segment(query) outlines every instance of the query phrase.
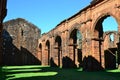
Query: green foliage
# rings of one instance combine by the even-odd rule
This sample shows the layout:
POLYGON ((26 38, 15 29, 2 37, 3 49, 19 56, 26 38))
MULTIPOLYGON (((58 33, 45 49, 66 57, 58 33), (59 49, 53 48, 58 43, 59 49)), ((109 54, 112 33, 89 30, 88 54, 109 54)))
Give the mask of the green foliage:
POLYGON ((0 67, 0 80, 90 80, 88 79, 95 80, 120 80, 120 70, 116 69, 117 70, 110 70, 95 72, 88 72, 82 71, 82 68, 76 69, 69 69, 55 68, 47 66, 42 66, 36 65, 38 66, 8 66, 0 67))

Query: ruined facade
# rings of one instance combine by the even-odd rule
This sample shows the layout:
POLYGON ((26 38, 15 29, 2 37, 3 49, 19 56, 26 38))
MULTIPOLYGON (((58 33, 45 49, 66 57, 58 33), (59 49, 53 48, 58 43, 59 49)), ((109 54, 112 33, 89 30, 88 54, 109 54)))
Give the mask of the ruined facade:
POLYGON ((2 36, 3 40, 2 47, 3 51, 2 53, 3 61, 3 65, 23 65, 40 64, 40 62, 36 57, 38 40, 40 36, 40 30, 34 25, 30 23, 24 19, 18 18, 19 19, 14 19, 6 22, 2 25, 4 25, 3 30, 2 36))
POLYGON ((83 67, 83 69, 93 70, 97 70, 105 68, 115 68, 116 66, 116 62, 120 63, 120 58, 119 60, 120 54, 120 44, 119 46, 120 40, 119 41, 120 33, 120 0, 93 0, 90 5, 81 10, 77 13, 69 18, 61 22, 53 29, 47 33, 43 34, 39 40, 38 51, 38 55, 37 53, 38 58, 42 63, 42 65, 60 66, 65 67, 83 67), (118 29, 117 31, 113 31, 105 32, 104 33, 102 23, 108 16, 111 16, 115 18, 118 24, 118 29), (112 41, 111 42, 110 35, 112 35, 114 36, 114 40, 112 41), (116 59, 116 54, 117 56, 117 62, 116 59))
POLYGON ((7 1, 8 0, 0 0, 0 66, 2 63, 2 53, 1 55, 2 51, 2 36, 1 38, 3 28, 2 24, 5 17, 7 13, 6 5, 7 1))

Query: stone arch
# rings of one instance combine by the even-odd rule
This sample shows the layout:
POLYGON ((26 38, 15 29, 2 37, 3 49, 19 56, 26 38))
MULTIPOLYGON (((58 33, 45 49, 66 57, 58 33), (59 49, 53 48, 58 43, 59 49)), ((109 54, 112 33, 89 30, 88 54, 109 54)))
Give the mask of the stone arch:
MULTIPOLYGON (((103 39, 104 41, 107 36, 108 35, 112 35, 112 34, 116 35, 117 38, 118 36, 117 37, 118 33, 117 31, 108 31, 106 32, 105 32, 103 36, 103 39)), ((118 42, 118 39, 117 40, 118 42)))
POLYGON ((93 38, 98 38, 98 37, 94 35, 95 34, 96 26, 99 22, 102 23, 104 19, 110 16, 111 16, 115 19, 119 26, 120 21, 119 20, 116 16, 117 15, 115 15, 111 13, 104 13, 99 16, 97 18, 93 24, 93 30, 92 28, 93 31, 93 38))
POLYGON ((69 29, 69 34, 68 39, 71 33, 74 29, 79 29, 80 25, 79 23, 76 23, 72 25, 70 31, 69 29))
POLYGON ((56 37, 61 35, 61 31, 58 31, 54 33, 54 38, 56 38, 56 37))
POLYGON ((46 65, 50 65, 50 41, 48 39, 45 44, 45 63, 46 65))
POLYGON ((62 40, 60 36, 58 35, 56 36, 55 37, 55 42, 54 46, 55 44, 54 51, 55 59, 54 59, 57 66, 61 66, 62 64, 62 40))
POLYGON ((92 41, 93 39, 94 49, 94 56, 95 58, 99 63, 102 67, 106 67, 106 62, 105 64, 106 60, 105 62, 106 54, 111 54, 111 53, 115 54, 115 50, 117 49, 114 49, 109 46, 107 50, 105 50, 105 48, 104 44, 108 44, 104 42, 105 35, 104 37, 105 32, 103 30, 104 26, 102 24, 105 19, 110 16, 112 16, 116 21, 118 24, 117 18, 114 14, 110 13, 105 13, 103 14, 98 17, 93 25, 93 29, 94 27, 93 32, 93 37, 92 41))
POLYGON ((79 29, 77 28, 79 27, 73 27, 75 28, 71 29, 72 30, 69 36, 69 42, 68 40, 69 44, 69 57, 71 61, 70 64, 71 62, 70 67, 77 67, 78 66, 79 68, 82 62, 82 35, 79 29))
MULTIPOLYGON (((74 23, 68 31, 69 33, 66 39, 69 40, 70 39, 70 35, 74 29, 76 29, 80 31, 80 24, 79 23, 75 23, 75 25, 74 23)), ((69 44, 68 42, 67 44, 69 44)), ((82 35, 82 34, 81 33, 81 35, 82 35)))
POLYGON ((54 36, 54 44, 55 42, 56 37, 58 37, 58 36, 62 39, 60 35, 61 35, 61 32, 59 31, 55 33, 54 36))

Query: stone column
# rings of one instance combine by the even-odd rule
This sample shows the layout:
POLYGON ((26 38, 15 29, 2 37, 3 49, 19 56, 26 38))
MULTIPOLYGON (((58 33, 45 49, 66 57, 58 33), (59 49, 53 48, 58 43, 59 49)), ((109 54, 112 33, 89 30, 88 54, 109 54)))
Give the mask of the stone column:
POLYGON ((6 5, 7 0, 0 0, 0 65, 2 65, 2 35, 3 25, 2 27, 3 20, 5 17, 7 12, 6 5))
POLYGON ((46 49, 45 44, 45 40, 43 40, 42 43, 42 58, 41 56, 42 60, 41 62, 44 67, 45 63, 45 47, 46 49))
POLYGON ((67 40, 68 36, 68 30, 65 30, 62 34, 62 58, 66 56, 68 56, 68 50, 67 52, 68 48, 68 44, 67 46, 68 40, 67 42, 68 38, 67 40))
POLYGON ((2 65, 2 23, 0 23, 0 65, 2 65))
POLYGON ((118 55, 117 56, 118 60, 118 64, 120 68, 120 39, 119 42, 117 44, 117 53, 118 55))

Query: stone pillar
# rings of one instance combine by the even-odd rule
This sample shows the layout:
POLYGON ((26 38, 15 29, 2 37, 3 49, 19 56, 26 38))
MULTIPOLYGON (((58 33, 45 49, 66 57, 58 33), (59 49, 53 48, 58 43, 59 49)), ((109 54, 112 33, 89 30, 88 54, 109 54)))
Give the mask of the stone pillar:
POLYGON ((38 50, 37 57, 41 64, 42 58, 42 47, 41 49, 39 48, 38 50))
POLYGON ((2 65, 2 23, 0 23, 0 65, 2 65))
POLYGON ((46 46, 45 48, 45 40, 43 40, 42 43, 43 43, 42 46, 42 62, 41 60, 42 65, 45 65, 45 58, 46 60, 45 55, 46 52, 45 51, 46 46))
POLYGON ((61 60, 65 55, 66 57, 66 32, 65 31, 61 33, 63 34, 61 35, 62 37, 62 45, 61 49, 62 53, 61 51, 62 55, 61 60))
POLYGON ((52 40, 53 41, 52 35, 50 38, 50 61, 52 57, 52 56, 53 44, 52 40))
POLYGON ((58 51, 59 53, 58 48, 58 43, 55 43, 54 46, 54 61, 57 66, 59 65, 59 54, 58 51))
MULTIPOLYGON (((117 54, 119 69, 120 67, 120 4, 117 5, 117 11, 118 9, 117 14, 117 16, 119 21, 118 22, 118 37, 117 50, 117 54)), ((120 0, 118 0, 118 1, 119 1, 120 0)))
POLYGON ((69 35, 68 37, 69 33, 67 29, 65 32, 66 37, 65 38, 65 52, 64 56, 68 56, 69 54, 69 43, 68 39, 69 35))
POLYGON ((120 40, 117 44, 118 48, 117 47, 117 52, 118 56, 117 54, 118 60, 118 65, 120 65, 120 40))
POLYGON ((7 0, 0 0, 0 65, 2 65, 2 35, 3 25, 2 27, 3 20, 5 17, 7 12, 6 5, 7 0))
POLYGON ((118 26, 118 32, 120 32, 120 26, 118 26))
POLYGON ((105 68, 105 61, 104 48, 104 42, 101 42, 102 46, 101 44, 101 54, 100 56, 101 60, 101 64, 100 62, 101 66, 101 67, 105 68))
POLYGON ((92 45, 92 51, 90 55, 84 57, 83 60, 83 70, 88 71, 95 71, 102 70, 103 69, 101 65, 101 53, 102 55, 101 47, 102 47, 101 43, 102 45, 101 40, 97 39, 92 39, 91 43, 92 45))

